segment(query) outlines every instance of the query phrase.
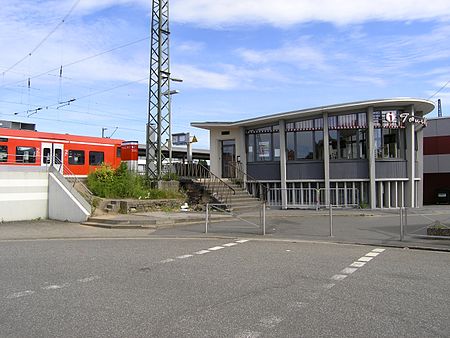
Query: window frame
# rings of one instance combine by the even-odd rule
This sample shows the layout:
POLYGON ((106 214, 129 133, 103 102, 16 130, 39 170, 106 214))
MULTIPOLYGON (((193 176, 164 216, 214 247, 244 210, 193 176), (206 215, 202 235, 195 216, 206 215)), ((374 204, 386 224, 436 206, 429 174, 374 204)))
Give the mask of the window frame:
POLYGON ((0 145, 0 163, 7 163, 8 161, 8 145, 0 145), (3 151, 2 149, 3 147, 3 151))
POLYGON ((69 150, 68 151, 68 164, 71 165, 79 166, 80 165, 85 165, 86 161, 86 154, 85 150, 71 149, 69 150), (77 152, 82 153, 82 154, 81 158, 83 159, 82 163, 77 163, 73 162, 73 158, 77 155, 72 153, 77 152))
POLYGON ((92 166, 99 166, 103 164, 104 162, 104 151, 89 151, 89 165, 92 166), (92 157, 91 157, 93 153, 98 154, 102 154, 102 158, 101 162, 98 162, 92 163, 92 157))
MULTIPOLYGON (((37 152, 37 147, 29 146, 16 146, 16 151, 15 155, 16 163, 29 164, 36 164, 36 160, 37 160, 36 156, 37 152), (19 150, 20 148, 33 149, 34 154, 32 155, 27 154, 28 158, 28 159, 26 162, 24 159, 24 154, 19 155, 19 150), (20 158, 23 160, 19 161, 19 159, 20 158)), ((22 150, 20 151, 24 151, 26 150, 22 150)))

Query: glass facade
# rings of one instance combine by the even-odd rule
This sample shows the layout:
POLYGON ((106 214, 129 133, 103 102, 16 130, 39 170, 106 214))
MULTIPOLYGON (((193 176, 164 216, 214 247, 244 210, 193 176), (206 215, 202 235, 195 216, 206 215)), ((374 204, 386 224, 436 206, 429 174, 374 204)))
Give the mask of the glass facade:
POLYGON ((247 159, 248 162, 255 162, 278 161, 280 160, 280 150, 279 127, 277 124, 276 126, 272 126, 261 128, 250 129, 246 130, 246 137, 247 159))
POLYGON ((328 117, 329 131, 329 149, 330 159, 367 159, 367 115, 364 111, 357 113, 353 113, 328 117))
POLYGON ((315 118, 317 119, 312 119, 295 122, 286 123, 286 141, 287 159, 288 161, 299 160, 323 160, 323 118, 315 118))
POLYGON ((405 159, 405 126, 400 118, 400 114, 404 111, 392 110, 385 110, 383 111, 374 111, 373 115, 374 129, 374 139, 375 155, 377 159, 405 159))

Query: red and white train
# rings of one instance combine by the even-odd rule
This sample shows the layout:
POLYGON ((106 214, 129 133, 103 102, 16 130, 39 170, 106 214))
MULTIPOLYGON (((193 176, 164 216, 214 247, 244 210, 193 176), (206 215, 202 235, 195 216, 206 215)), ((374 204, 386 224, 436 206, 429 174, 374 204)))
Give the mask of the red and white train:
POLYGON ((0 128, 0 165, 29 166, 53 166, 65 175, 85 176, 97 168, 104 163, 116 168, 120 165, 121 161, 137 160, 138 152, 137 142, 125 142, 119 139, 104 138, 63 134, 40 132, 28 130, 20 130, 4 128, 0 128))

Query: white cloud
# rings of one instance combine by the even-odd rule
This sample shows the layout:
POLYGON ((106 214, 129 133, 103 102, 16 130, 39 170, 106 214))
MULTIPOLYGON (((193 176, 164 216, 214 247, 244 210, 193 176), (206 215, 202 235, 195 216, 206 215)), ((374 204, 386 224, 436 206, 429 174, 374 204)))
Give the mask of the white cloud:
POLYGON ((222 90, 228 90, 236 88, 239 84, 237 80, 232 76, 230 74, 210 71, 202 69, 193 65, 181 64, 177 64, 172 69, 172 73, 178 75, 176 76, 183 79, 186 86, 194 88, 204 88, 222 90))
POLYGON ((450 11, 450 2, 446 0, 417 0, 413 1, 409 0, 319 0, 242 0, 238 1, 226 0, 172 0, 171 5, 171 11, 173 19, 180 22, 187 22, 202 26, 219 26, 258 24, 269 24, 282 27, 302 23, 316 21, 328 22, 338 25, 360 23, 375 20, 418 20, 445 19, 449 17, 450 11))

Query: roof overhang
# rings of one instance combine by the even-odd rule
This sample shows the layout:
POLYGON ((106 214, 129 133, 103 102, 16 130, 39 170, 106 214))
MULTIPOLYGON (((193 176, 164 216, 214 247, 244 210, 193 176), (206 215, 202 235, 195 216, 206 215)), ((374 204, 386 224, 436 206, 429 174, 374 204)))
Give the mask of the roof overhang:
POLYGON ((391 99, 385 99, 362 101, 324 106, 299 110, 280 113, 231 122, 192 122, 191 126, 204 129, 225 128, 260 125, 268 123, 275 123, 281 119, 286 120, 309 117, 317 114, 323 112, 333 113, 346 112, 362 109, 366 109, 370 107, 379 108, 387 108, 408 107, 413 105, 416 112, 421 112, 421 115, 425 115, 434 110, 435 106, 433 102, 425 99, 405 98, 393 98, 391 99))

